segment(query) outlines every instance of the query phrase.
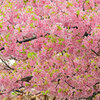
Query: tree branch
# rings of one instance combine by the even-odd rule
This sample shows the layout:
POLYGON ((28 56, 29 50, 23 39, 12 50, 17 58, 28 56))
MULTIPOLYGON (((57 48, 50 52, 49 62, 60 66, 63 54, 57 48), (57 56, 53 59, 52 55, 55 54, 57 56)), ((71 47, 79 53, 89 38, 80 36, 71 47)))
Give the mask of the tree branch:
POLYGON ((59 76, 60 78, 61 73, 59 73, 55 79, 51 80, 51 82, 57 81, 56 80, 59 76))
POLYGON ((9 58, 17 61, 19 61, 19 60, 12 56, 9 56, 12 58, 9 58))
POLYGON ((0 57, 1 60, 7 67, 8 68, 11 70, 15 70, 12 68, 0 57))
POLYGON ((35 37, 25 39, 21 41, 18 41, 17 39, 16 43, 21 43, 30 41, 36 39, 36 35, 35 37))
POLYGON ((86 31, 83 36, 84 37, 82 38, 87 37, 92 34, 88 34, 86 31))
POLYGON ((79 98, 81 99, 92 100, 93 98, 94 97, 98 94, 100 94, 100 91, 96 92, 98 93, 94 92, 92 96, 89 96, 88 98, 82 97, 84 98, 79 98))
POLYGON ((20 81, 25 82, 23 81, 28 82, 34 77, 32 76, 28 76, 21 79, 22 80, 17 80, 16 82, 20 81))
POLYGON ((3 46, 0 50, 1 51, 5 49, 3 46))
POLYGON ((71 27, 67 27, 67 29, 75 28, 78 29, 78 26, 75 26, 71 27))
POLYGON ((98 56, 100 56, 98 53, 97 53, 92 49, 90 50, 93 52, 98 56))
POLYGON ((85 9, 84 5, 86 0, 83 2, 82 8, 83 6, 83 11, 85 11, 85 9))
POLYGON ((65 80, 66 83, 71 87, 73 88, 71 89, 75 89, 76 88, 72 86, 65 80))
POLYGON ((75 65, 73 59, 72 62, 73 66, 75 69, 75 65))
MULTIPOLYGON (((24 39, 22 41, 18 41, 17 39, 16 43, 20 43, 21 45, 21 43, 30 41, 36 39, 36 35, 35 37, 24 39)), ((5 49, 3 46, 0 50, 1 51, 5 49)))

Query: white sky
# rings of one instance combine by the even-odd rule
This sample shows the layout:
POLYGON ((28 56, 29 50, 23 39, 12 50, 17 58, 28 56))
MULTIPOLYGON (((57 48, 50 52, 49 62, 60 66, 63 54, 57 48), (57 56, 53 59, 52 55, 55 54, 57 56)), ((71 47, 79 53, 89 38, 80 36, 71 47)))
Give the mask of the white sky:
MULTIPOLYGON (((12 64, 16 61, 14 60, 9 60, 8 64, 10 65, 8 66, 14 65, 12 64)), ((0 62, 1 63, 2 63, 1 59, 0 62)), ((6 63, 7 63, 7 62, 6 61, 6 63)))

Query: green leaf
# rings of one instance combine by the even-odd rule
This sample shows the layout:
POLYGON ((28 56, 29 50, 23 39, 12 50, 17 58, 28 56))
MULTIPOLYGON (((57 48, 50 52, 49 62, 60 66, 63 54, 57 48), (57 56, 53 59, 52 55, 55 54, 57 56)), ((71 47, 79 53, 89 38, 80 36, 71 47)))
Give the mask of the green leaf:
POLYGON ((66 53, 65 54, 66 57, 70 57, 70 54, 66 53))
POLYGON ((49 92, 49 90, 45 90, 47 91, 42 91, 40 92, 44 95, 47 95, 49 92))
POLYGON ((85 45, 82 45, 82 48, 85 48, 85 45))
POLYGON ((58 91, 60 93, 62 90, 60 87, 58 91))
POLYGON ((64 41, 64 38, 60 38, 57 40, 61 41, 64 41))
POLYGON ((37 87, 37 84, 34 84, 33 87, 37 87))
POLYGON ((18 32, 21 32, 21 28, 19 27, 17 28, 18 32))
POLYGON ((80 2, 77 0, 76 0, 76 2, 80 2))
POLYGON ((48 50, 50 51, 54 48, 50 48, 48 50))
POLYGON ((97 29, 100 29, 100 25, 97 25, 97 29))
POLYGON ((81 43, 81 40, 76 40, 80 43, 81 43))
POLYGON ((91 63, 94 63, 94 60, 91 60, 91 63))
POLYGON ((86 0, 85 2, 87 5, 90 1, 91 0, 86 0))
POLYGON ((97 65, 95 65, 94 67, 96 70, 97 66, 97 65))
POLYGON ((10 94, 15 95, 16 95, 16 92, 13 92, 10 94))
POLYGON ((51 14, 55 14, 54 10, 53 12, 52 10, 51 14))
POLYGON ((31 28, 35 28, 33 23, 31 23, 30 26, 31 28))
POLYGON ((43 91, 40 92, 44 95, 45 95, 45 92, 43 91))
POLYGON ((17 17, 18 20, 20 18, 18 14, 17 17))
POLYGON ((7 41, 10 35, 10 33, 8 33, 5 37, 7 41))
POLYGON ((93 40, 92 38, 89 42, 89 43, 93 44, 93 40))
POLYGON ((69 89, 67 88, 64 90, 62 91, 65 92, 65 93, 69 91, 69 89))
POLYGON ((33 72, 37 72, 39 70, 35 69, 34 70, 33 72))
POLYGON ((45 79, 44 85, 47 85, 48 83, 47 79, 46 81, 45 79))
POLYGON ((80 70, 77 68, 74 70, 77 72, 80 70))
MULTIPOLYGON (((48 35, 48 38, 50 38, 50 40, 52 43, 56 43, 56 41, 57 41, 55 37, 48 35)), ((49 42, 49 41, 48 40, 48 42, 49 42)))
POLYGON ((45 91, 45 92, 46 96, 49 92, 49 90, 45 91))
POLYGON ((62 45, 62 42, 59 42, 60 45, 62 45))
POLYGON ((9 26, 7 26, 8 31, 9 30, 9 26))
POLYGON ((34 60, 35 57, 37 57, 37 53, 33 52, 29 52, 27 56, 28 58, 32 58, 34 60))
POLYGON ((3 37, 0 36, 0 41, 4 41, 3 37))
POLYGON ((52 36, 50 35, 48 35, 48 38, 52 38, 52 36))
POLYGON ((0 8, 0 13, 2 13, 2 10, 0 8))
POLYGON ((37 21, 39 19, 36 19, 33 15, 32 20, 37 21))
POLYGON ((31 85, 27 83, 25 85, 26 87, 31 85))
POLYGON ((17 65, 16 61, 13 65, 13 66, 17 66, 17 65))
POLYGON ((53 8, 52 7, 48 5, 44 6, 49 9, 53 8))
POLYGON ((88 19, 85 17, 88 16, 84 14, 82 17, 83 21, 84 20, 88 19))
POLYGON ((62 30, 61 26, 58 26, 57 24, 57 30, 62 30))
POLYGON ((77 10, 76 13, 78 17, 80 14, 80 10, 77 10))
POLYGON ((2 28, 2 23, 0 23, 0 28, 2 28))
POLYGON ((24 69, 25 70, 26 70, 26 66, 22 68, 24 69))
POLYGON ((7 97, 5 97, 4 100, 7 100, 7 97))
POLYGON ((89 75, 85 75, 84 78, 87 79, 90 77, 92 77, 92 75, 88 74, 89 75))
POLYGON ((73 3, 71 2, 67 2, 67 7, 72 7, 73 5, 73 3))
POLYGON ((36 65, 38 65, 38 61, 36 61, 36 65))
POLYGON ((59 44, 62 45, 64 40, 63 38, 59 38, 58 41, 59 39, 59 44))
POLYGON ((59 72, 59 69, 55 69, 55 72, 59 72))
POLYGON ((68 13, 64 12, 65 15, 68 15, 68 13))
POLYGON ((70 28, 68 25, 67 29, 69 30, 70 28))
POLYGON ((29 0, 24 0, 22 1, 26 4, 28 1, 29 0))
POLYGON ((33 3, 36 3, 36 0, 33 0, 33 3))

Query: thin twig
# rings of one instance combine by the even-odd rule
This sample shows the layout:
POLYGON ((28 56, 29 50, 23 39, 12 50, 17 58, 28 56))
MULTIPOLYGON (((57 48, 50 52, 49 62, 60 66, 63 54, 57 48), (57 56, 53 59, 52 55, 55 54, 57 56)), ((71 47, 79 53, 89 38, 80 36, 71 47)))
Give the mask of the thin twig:
POLYGON ((66 83, 71 87, 73 88, 71 89, 75 89, 76 88, 72 86, 65 80, 66 83))
POLYGON ((57 77, 54 79, 50 81, 53 82, 59 77, 60 77, 61 73, 59 73, 57 77))
POLYGON ((86 0, 83 2, 82 8, 83 6, 83 11, 85 11, 85 9, 84 5, 86 1, 86 0))
POLYGON ((17 58, 10 56, 11 58, 9 59, 15 59, 13 60, 19 61, 17 58))
POLYGON ((75 65, 73 59, 72 62, 75 69, 75 65))

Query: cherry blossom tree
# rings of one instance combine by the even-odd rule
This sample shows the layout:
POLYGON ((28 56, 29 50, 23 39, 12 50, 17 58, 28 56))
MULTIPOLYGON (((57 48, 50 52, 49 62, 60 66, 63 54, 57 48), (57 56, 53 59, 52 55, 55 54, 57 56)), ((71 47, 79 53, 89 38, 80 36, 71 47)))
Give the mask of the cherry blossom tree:
MULTIPOLYGON (((0 58, 2 62, 0 69, 0 98, 4 100, 8 100, 7 98, 11 96, 17 98, 19 94, 24 94, 30 92, 33 87, 38 93, 42 93, 43 95, 47 95, 51 97, 55 97, 56 100, 62 100, 60 99, 69 100, 84 100, 82 99, 91 100, 100 100, 100 0, 0 0, 0 58), (7 63, 8 59, 14 59, 15 62, 12 66, 7 63)), ((32 92, 32 95, 36 94, 36 92, 32 92)))

